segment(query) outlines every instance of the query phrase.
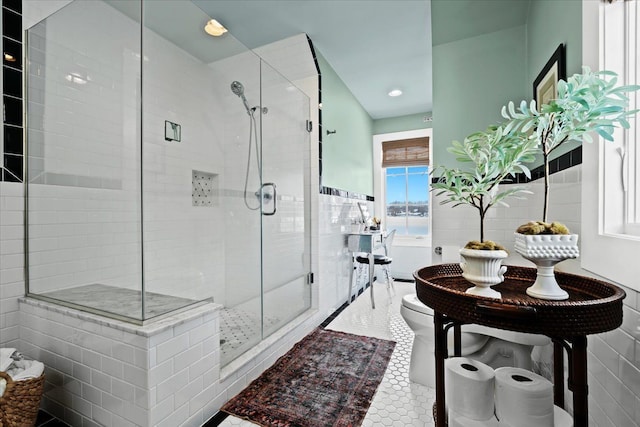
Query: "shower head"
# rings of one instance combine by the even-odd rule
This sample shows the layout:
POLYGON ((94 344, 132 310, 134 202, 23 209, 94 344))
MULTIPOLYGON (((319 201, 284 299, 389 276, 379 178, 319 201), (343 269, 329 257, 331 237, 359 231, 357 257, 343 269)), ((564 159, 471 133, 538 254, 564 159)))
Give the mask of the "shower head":
POLYGON ((239 97, 242 97, 244 94, 244 86, 238 81, 233 81, 230 86, 233 93, 239 97))
POLYGON ((252 109, 249 106, 245 96, 244 95, 244 88, 243 84, 238 81, 233 81, 230 86, 232 92, 242 100, 248 114, 251 114, 252 109))

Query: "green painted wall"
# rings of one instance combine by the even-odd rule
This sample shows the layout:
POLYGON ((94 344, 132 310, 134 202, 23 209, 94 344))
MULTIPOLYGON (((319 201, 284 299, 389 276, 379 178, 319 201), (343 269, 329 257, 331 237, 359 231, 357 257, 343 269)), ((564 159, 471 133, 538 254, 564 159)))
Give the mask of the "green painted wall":
MULTIPOLYGON (((527 24, 527 52, 528 74, 527 83, 528 99, 533 99, 533 82, 559 44, 565 43, 567 77, 582 71, 582 2, 578 0, 551 1, 545 0, 531 0, 527 24)), ((563 145, 552 153, 552 158, 558 157, 581 144, 578 142, 572 142, 563 145)), ((541 159, 538 164, 543 164, 541 159)))
POLYGON ((388 118, 373 120, 373 135, 388 133, 424 129, 432 127, 432 121, 424 122, 424 117, 426 116, 430 117, 432 113, 428 112, 429 113, 424 113, 388 118))
POLYGON ((501 119, 500 113, 502 106, 511 100, 519 100, 529 97, 529 92, 524 90, 527 73, 526 64, 526 26, 520 26, 440 45, 433 46, 433 144, 434 165, 452 166, 457 163, 452 155, 446 151, 453 140, 461 140, 472 132, 485 129, 501 119))
POLYGON ((322 148, 322 185, 373 196, 372 145, 373 121, 322 55, 316 49, 316 54, 321 71, 322 85, 322 148), (327 130, 337 132, 327 136, 327 130))
MULTIPOLYGON (((460 140, 473 131, 480 130, 491 124, 501 120, 500 108, 509 101, 519 102, 524 99, 529 100, 533 97, 533 82, 549 58, 560 43, 566 43, 567 76, 581 72, 582 56, 582 0, 531 0, 526 25, 454 42, 433 46, 434 126, 434 163, 450 166, 455 165, 455 160, 446 150, 452 140, 460 140)), ((574 141, 555 151, 552 157, 557 157, 580 145, 574 141)), ((541 159, 530 167, 542 164, 541 159)), ((431 19, 439 19, 434 15, 431 19)))

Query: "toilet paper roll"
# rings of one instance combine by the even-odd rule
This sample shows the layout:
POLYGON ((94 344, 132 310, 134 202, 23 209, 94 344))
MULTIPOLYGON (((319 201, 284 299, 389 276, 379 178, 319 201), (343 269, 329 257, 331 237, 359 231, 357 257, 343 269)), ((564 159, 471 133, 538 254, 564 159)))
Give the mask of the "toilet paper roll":
POLYGON ((554 427, 553 385, 550 381, 532 372, 520 368, 508 367, 503 367, 495 370, 495 398, 496 416, 500 422, 516 427, 554 427))
POLYGON ((558 406, 554 406, 554 427, 573 427, 573 419, 571 415, 567 412, 558 406))
POLYGON ((475 420, 465 417, 454 411, 449 410, 448 415, 448 427, 499 427, 499 423, 495 416, 493 416, 487 420, 475 420))
POLYGON ((445 360, 445 398, 448 410, 467 418, 481 421, 488 420, 494 416, 494 370, 487 365, 475 360, 463 357, 455 357, 445 360))

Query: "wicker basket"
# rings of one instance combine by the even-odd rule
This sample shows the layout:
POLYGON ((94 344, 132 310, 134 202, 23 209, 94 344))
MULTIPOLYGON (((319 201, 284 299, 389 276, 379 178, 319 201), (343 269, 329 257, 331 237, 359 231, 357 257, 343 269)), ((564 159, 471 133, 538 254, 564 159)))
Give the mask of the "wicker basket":
POLYGON ((37 378, 17 381, 13 381, 9 375, 4 372, 0 371, 0 378, 4 378, 7 382, 7 385, 3 395, 0 398, 0 427, 30 427, 34 426, 37 418, 45 381, 44 374, 37 378))

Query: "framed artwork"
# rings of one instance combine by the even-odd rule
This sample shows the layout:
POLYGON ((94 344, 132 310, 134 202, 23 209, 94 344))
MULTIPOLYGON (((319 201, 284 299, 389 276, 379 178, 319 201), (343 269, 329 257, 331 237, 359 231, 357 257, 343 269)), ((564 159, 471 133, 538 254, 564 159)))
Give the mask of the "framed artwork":
POLYGON ((566 80, 565 44, 560 44, 545 65, 542 70, 538 75, 533 84, 533 95, 537 106, 546 104, 551 100, 557 98, 557 84, 559 80, 566 80))

